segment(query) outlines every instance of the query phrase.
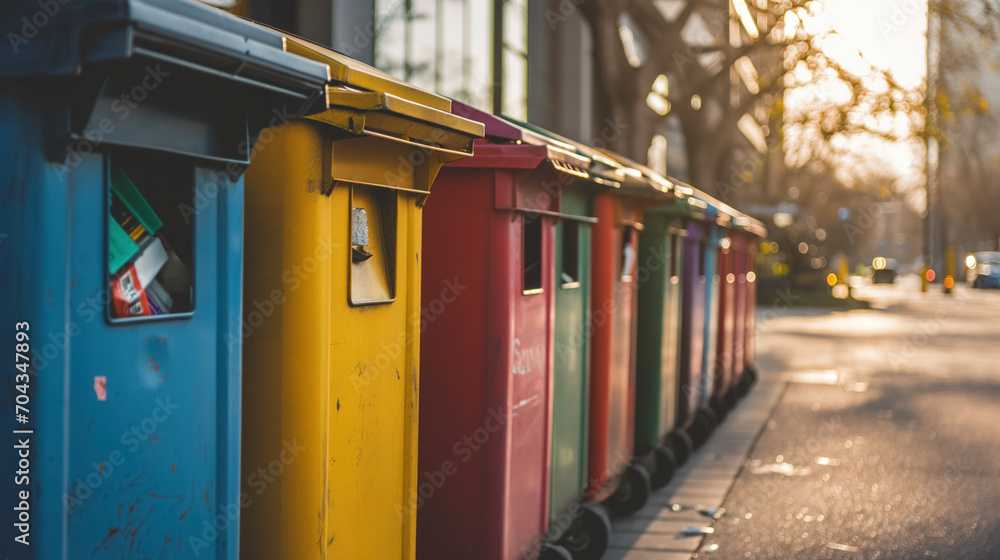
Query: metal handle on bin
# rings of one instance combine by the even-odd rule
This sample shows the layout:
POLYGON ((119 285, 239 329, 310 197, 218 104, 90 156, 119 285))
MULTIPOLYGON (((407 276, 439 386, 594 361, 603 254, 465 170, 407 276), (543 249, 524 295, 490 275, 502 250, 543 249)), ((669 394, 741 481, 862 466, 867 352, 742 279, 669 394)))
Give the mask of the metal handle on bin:
POLYGON ((438 152, 449 154, 461 157, 470 157, 471 151, 467 151, 455 150, 438 146, 433 146, 387 134, 373 131, 362 127, 361 133, 367 135, 392 140, 416 147, 438 152))

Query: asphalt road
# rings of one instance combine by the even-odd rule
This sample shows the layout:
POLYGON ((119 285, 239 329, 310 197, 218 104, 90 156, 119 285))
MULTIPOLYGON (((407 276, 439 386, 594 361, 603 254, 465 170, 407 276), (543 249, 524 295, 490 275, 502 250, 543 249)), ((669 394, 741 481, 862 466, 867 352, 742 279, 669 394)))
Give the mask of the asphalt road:
POLYGON ((955 295, 920 294, 914 281, 900 286, 858 288, 856 295, 872 302, 870 310, 828 311, 761 306, 758 363, 763 376, 790 380, 725 501, 726 515, 715 524, 715 534, 704 541, 698 558, 809 559, 1000 559, 1000 291, 958 290, 955 295))

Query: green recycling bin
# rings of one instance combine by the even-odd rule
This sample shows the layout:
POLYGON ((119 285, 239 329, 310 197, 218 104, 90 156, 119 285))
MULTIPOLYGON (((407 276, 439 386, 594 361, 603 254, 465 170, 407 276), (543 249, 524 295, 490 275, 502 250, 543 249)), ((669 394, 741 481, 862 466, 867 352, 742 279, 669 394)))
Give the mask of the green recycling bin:
POLYGON ((691 453, 693 446, 687 433, 676 426, 679 391, 678 351, 680 331, 681 260, 681 243, 686 234, 682 221, 671 206, 657 206, 646 211, 645 228, 639 235, 639 251, 641 255, 654 254, 665 265, 650 271, 649 280, 639 285, 638 331, 636 356, 637 364, 634 446, 636 455, 649 471, 654 488, 662 487, 670 481, 674 467, 686 462, 691 453))

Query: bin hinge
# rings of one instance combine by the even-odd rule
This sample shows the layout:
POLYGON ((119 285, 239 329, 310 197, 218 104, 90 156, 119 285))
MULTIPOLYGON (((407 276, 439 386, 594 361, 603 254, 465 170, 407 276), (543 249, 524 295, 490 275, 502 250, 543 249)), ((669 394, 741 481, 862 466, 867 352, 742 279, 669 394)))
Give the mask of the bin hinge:
POLYGON ((320 190, 321 194, 328 197, 332 194, 336 181, 333 176, 333 141, 329 138, 323 138, 321 151, 322 155, 322 159, 320 181, 320 190))

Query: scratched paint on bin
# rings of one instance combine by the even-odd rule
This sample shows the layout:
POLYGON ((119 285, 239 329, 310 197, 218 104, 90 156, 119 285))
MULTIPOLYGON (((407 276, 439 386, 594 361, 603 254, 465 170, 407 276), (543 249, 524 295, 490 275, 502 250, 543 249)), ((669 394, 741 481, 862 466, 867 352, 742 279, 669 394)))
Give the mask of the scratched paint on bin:
MULTIPOLYGON (((415 196, 403 194, 392 198, 395 204, 395 300, 383 303, 352 306, 350 291, 353 211, 349 184, 337 184, 328 195, 294 187, 299 184, 322 184, 324 129, 314 124, 291 123, 258 158, 247 174, 253 185, 269 185, 252 191, 246 210, 255 227, 247 229, 246 244, 255 273, 246 277, 247 305, 267 299, 275 286, 285 286, 284 298, 271 317, 257 329, 244 357, 245 403, 258 414, 244 418, 244 435, 252 434, 256 446, 244 446, 243 465, 250 472, 279 460, 281 472, 273 489, 267 483, 258 497, 253 488, 243 487, 253 495, 254 506, 243 511, 243 556, 250 558, 413 558, 416 517, 414 511, 416 470, 419 327, 419 282, 420 212, 415 196), (281 461, 282 448, 290 441, 301 448, 292 461, 281 461)), ((382 239, 368 250, 385 250, 382 239)))

